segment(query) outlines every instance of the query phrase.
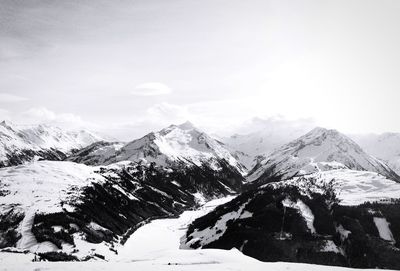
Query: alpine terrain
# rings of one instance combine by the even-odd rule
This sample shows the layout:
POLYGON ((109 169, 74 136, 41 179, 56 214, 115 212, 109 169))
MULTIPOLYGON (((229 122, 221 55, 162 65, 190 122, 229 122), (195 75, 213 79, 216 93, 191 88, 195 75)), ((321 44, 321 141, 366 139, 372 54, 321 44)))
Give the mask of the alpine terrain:
POLYGON ((382 161, 368 154, 352 140, 336 131, 318 128, 261 156, 242 152, 245 157, 258 162, 249 171, 240 161, 237 151, 187 122, 180 125, 172 125, 129 142, 111 142, 84 132, 73 134, 48 126, 18 129, 3 122, 1 130, 11 138, 3 144, 5 150, 32 150, 36 154, 0 167, 0 259, 20 258, 52 261, 106 261, 124 263, 145 262, 152 266, 175 265, 215 265, 244 262, 254 267, 267 266, 253 259, 269 262, 283 261, 365 268, 399 268, 400 216, 399 208, 400 192, 399 176, 382 161), (45 151, 60 153, 60 157, 35 156, 45 151), (202 248, 214 249, 203 253, 202 248))
POLYGON ((151 219, 176 216, 187 209, 195 207, 206 200, 222 197, 240 192, 244 178, 242 167, 222 145, 190 124, 186 123, 178 126, 173 125, 159 132, 150 134, 127 144, 119 143, 96 142, 72 155, 65 161, 34 161, 23 165, 6 167, 0 170, 0 249, 13 247, 20 251, 27 251, 40 254, 42 258, 50 260, 86 260, 92 258, 105 259, 118 252, 116 247, 124 243, 131 233, 151 219))
POLYGON ((271 153, 266 155, 251 171, 247 179, 247 182, 264 183, 271 177, 280 177, 287 179, 297 176, 306 175, 314 172, 323 171, 334 169, 347 169, 376 172, 388 178, 400 182, 400 178, 390 167, 380 160, 366 153, 362 148, 349 138, 335 130, 330 130, 323 128, 315 128, 310 132, 291 142, 282 146, 271 153))
POLYGON ((74 150, 80 149, 100 140, 107 140, 100 136, 84 130, 74 131, 68 131, 48 125, 26 126, 20 126, 4 121, 0 123, 0 167, 17 165, 34 160, 46 159, 47 160, 63 160, 74 150))

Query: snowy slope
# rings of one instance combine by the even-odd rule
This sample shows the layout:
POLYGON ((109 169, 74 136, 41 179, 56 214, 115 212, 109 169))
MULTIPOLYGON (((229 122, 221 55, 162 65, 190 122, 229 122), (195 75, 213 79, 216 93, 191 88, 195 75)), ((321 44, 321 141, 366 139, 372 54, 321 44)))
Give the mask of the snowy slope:
POLYGON ((178 165, 179 167, 186 166, 197 166, 201 167, 205 165, 216 171, 220 171, 227 166, 243 175, 245 174, 245 169, 223 145, 203 132, 194 127, 191 123, 187 122, 180 125, 172 125, 158 132, 151 133, 139 139, 133 141, 124 146, 114 156, 109 158, 108 163, 110 163, 127 160, 134 161, 139 161, 143 158, 150 162, 154 162, 158 165, 168 166, 178 165))
POLYGON ((316 128, 303 136, 277 149, 269 155, 254 168, 247 180, 250 182, 257 181, 261 181, 271 176, 282 176, 286 179, 298 175, 303 175, 315 172, 343 168, 365 171, 371 171, 381 174, 386 177, 398 181, 400 177, 391 169, 387 165, 363 151, 357 144, 347 137, 334 130, 329 130, 322 128, 316 128))
POLYGON ((101 137, 90 132, 82 130, 76 131, 66 131, 59 128, 47 125, 29 126, 19 126, 4 121, 0 123, 0 164, 4 166, 15 165, 35 159, 43 158, 44 159, 59 160, 64 158, 72 150, 81 148, 103 139, 101 137))
POLYGON ((384 161, 398 174, 400 174, 400 133, 384 133, 379 135, 374 134, 362 135, 350 135, 365 151, 384 161))
POLYGON ((323 171, 310 174, 275 183, 267 184, 276 187, 291 185, 299 187, 302 191, 306 191, 309 189, 308 184, 309 180, 314 179, 320 184, 326 184, 333 180, 333 186, 341 205, 352 206, 359 205, 368 202, 374 202, 376 201, 387 202, 393 199, 400 199, 400 183, 391 180, 375 172, 360 171, 345 169, 338 169, 334 170, 323 171))
POLYGON ((12 209, 15 212, 26 212, 26 210, 37 210, 44 213, 54 213, 62 211, 64 208, 71 209, 67 202, 74 202, 79 198, 81 189, 93 182, 99 182, 104 181, 104 178, 95 172, 93 168, 80 164, 70 162, 48 161, 40 161, 14 167, 8 167, 0 169, 0 203, 0 213, 4 214, 8 212, 12 209))
POLYGON ((88 165, 102 165, 107 164, 109 158, 115 156, 116 154, 125 144, 121 142, 110 142, 100 141, 92 144, 76 152, 69 156, 66 160, 78 163, 82 163, 88 165))
POLYGON ((21 129, 19 130, 19 134, 25 141, 40 147, 44 149, 50 149, 52 148, 60 150, 64 152, 68 152, 73 149, 81 148, 98 141, 103 140, 100 136, 85 130, 70 130, 72 131, 63 130, 60 128, 42 124, 34 127, 21 129))

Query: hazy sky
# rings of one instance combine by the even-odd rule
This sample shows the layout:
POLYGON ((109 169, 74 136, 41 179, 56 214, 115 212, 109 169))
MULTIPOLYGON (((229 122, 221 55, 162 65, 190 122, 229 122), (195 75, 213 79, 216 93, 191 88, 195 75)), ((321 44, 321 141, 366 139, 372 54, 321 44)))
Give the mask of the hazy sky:
POLYGON ((400 1, 337 0, 333 1, 203 0, 151 0, 67 1, 1 0, 0 5, 0 117, 21 123, 52 122, 69 126, 88 126, 127 139, 170 124, 189 120, 213 132, 226 133, 234 126, 254 117, 268 118, 277 116, 288 119, 309 118, 319 125, 336 128, 344 132, 365 132, 400 131, 399 111, 400 93, 400 1))

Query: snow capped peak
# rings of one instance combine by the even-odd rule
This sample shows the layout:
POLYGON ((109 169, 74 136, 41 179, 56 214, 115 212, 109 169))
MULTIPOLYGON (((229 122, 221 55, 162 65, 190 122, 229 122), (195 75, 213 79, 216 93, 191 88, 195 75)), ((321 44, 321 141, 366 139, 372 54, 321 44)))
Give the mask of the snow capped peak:
POLYGON ((334 136, 339 136, 340 134, 337 130, 333 129, 329 129, 322 127, 316 127, 310 131, 307 135, 312 135, 316 137, 319 136, 329 135, 334 136))
POLYGON ((318 127, 301 137, 275 150, 256 166, 248 181, 252 181, 269 176, 278 175, 288 178, 298 175, 303 175, 315 172, 341 168, 346 168, 356 170, 377 172, 391 179, 399 181, 400 177, 395 173, 386 165, 377 159, 364 152, 356 143, 346 136, 335 130, 330 130, 318 127))
POLYGON ((351 141, 351 139, 350 138, 334 129, 329 129, 321 127, 317 127, 312 130, 299 138, 300 139, 304 140, 311 139, 311 140, 322 139, 327 140, 325 139, 336 140, 342 140, 351 141))
POLYGON ((358 153, 362 153, 363 151, 360 146, 359 146, 347 136, 333 129, 329 129, 318 127, 312 130, 306 134, 300 137, 277 149, 275 153, 281 150, 291 150, 295 152, 300 152, 304 149, 310 148, 310 146, 319 147, 312 151, 317 156, 323 153, 330 152, 337 152, 339 148, 339 150, 345 152, 349 149, 352 149, 358 153))
POLYGON ((190 166, 194 165, 199 166, 207 165, 215 170, 220 170, 223 166, 228 165, 234 168, 242 174, 245 174, 243 167, 240 164, 223 145, 205 133, 197 129, 189 122, 179 125, 172 125, 157 132, 153 132, 139 139, 133 141, 125 145, 110 161, 109 163, 126 160, 137 161, 143 158, 149 161, 155 162, 160 165, 182 164, 190 166))

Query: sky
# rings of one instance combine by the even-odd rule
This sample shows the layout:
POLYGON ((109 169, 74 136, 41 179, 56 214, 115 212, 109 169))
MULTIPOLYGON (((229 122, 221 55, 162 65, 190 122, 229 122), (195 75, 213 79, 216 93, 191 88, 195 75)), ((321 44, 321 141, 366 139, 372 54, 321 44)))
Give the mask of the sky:
POLYGON ((315 124, 349 133, 400 132, 399 110, 400 90, 400 2, 395 0, 340 0, 332 1, 310 0, 246 0, 96 0, 39 0, 1 0, 0 5, 0 118, 22 124, 39 123, 52 123, 67 127, 84 127, 102 131, 121 139, 131 139, 153 130, 188 120, 212 133, 250 132, 241 125, 259 119, 308 120, 315 124))

